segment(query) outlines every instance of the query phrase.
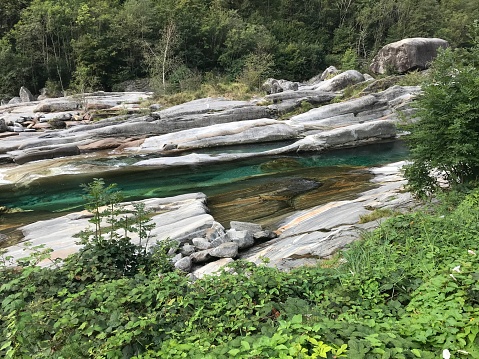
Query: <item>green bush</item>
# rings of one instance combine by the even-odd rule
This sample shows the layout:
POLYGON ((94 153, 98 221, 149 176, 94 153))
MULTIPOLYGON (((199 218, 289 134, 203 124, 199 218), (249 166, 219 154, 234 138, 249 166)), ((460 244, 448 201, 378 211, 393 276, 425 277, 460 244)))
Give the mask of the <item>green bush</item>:
POLYGON ((427 195, 436 191, 439 187, 438 177, 443 177, 449 186, 457 186, 477 181, 479 173, 479 90, 479 47, 475 47, 468 50, 450 49, 441 52, 433 64, 430 75, 423 88, 423 93, 417 101, 419 121, 412 126, 408 141, 411 151, 412 164, 406 167, 405 175, 409 182, 409 188, 419 195, 427 195))

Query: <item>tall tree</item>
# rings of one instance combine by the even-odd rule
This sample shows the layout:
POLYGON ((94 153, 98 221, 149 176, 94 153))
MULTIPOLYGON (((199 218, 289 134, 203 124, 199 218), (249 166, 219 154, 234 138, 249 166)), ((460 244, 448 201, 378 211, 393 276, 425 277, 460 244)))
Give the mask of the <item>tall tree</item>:
POLYGON ((11 30, 15 24, 19 21, 22 10, 26 8, 33 0, 2 0, 0 3, 0 38, 4 36, 7 32, 11 30))

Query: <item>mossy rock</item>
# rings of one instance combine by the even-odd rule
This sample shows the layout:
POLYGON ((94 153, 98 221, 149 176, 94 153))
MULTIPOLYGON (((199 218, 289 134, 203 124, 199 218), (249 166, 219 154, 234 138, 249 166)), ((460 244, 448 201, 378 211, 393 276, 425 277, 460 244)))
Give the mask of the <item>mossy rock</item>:
POLYGON ((389 76, 372 81, 369 85, 362 90, 361 94, 364 95, 372 93, 375 93, 383 91, 397 84, 402 78, 402 76, 396 75, 392 75, 394 76, 389 76))

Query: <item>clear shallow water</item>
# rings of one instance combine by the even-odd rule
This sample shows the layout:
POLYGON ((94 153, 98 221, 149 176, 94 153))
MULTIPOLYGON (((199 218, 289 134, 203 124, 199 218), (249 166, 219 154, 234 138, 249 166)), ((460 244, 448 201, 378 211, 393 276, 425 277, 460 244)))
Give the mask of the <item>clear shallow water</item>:
MULTIPOLYGON (((236 198, 241 194, 258 197, 263 192, 270 193, 275 191, 275 186, 292 198, 310 191, 320 193, 313 198, 317 198, 322 190, 330 193, 336 187, 328 185, 329 181, 340 182, 343 175, 351 182, 358 167, 369 167, 406 159, 407 150, 402 142, 390 142, 318 154, 310 153, 257 158, 220 164, 192 166, 174 169, 159 169, 128 166, 128 160, 122 159, 97 160, 97 164, 103 161, 105 166, 118 169, 94 175, 63 175, 36 180, 27 187, 17 187, 10 185, 0 186, 0 206, 19 209, 27 212, 2 215, 0 226, 4 223, 15 224, 22 224, 57 215, 61 213, 82 209, 84 203, 80 184, 90 182, 93 177, 102 177, 108 183, 117 183, 126 200, 134 200, 153 197, 165 197, 194 192, 204 192, 211 200, 212 213, 218 213, 217 208, 221 208, 221 201, 226 202, 236 198), (304 187, 304 181, 313 181, 318 185, 304 187)), ((360 177, 360 181, 367 184, 367 178, 360 177)), ((287 205, 293 209, 299 206, 287 205)))

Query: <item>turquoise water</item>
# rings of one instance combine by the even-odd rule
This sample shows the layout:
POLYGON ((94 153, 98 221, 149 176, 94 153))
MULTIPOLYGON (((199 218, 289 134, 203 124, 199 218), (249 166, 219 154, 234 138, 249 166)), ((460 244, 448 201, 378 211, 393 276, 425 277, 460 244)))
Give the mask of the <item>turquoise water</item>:
MULTIPOLYGON (((160 169, 129 166, 129 162, 124 159, 104 160, 104 165, 118 167, 114 170, 94 175, 62 175, 50 178, 36 180, 27 187, 17 187, 10 185, 0 186, 0 205, 29 212, 15 215, 17 217, 36 217, 46 213, 71 211, 81 209, 84 203, 80 184, 90 182, 93 177, 101 177, 108 183, 117 183, 126 200, 134 200, 155 197, 164 197, 193 192, 203 192, 210 197, 231 191, 259 185, 268 186, 269 181, 273 187, 278 178, 291 177, 292 181, 299 178, 303 172, 314 178, 315 173, 324 177, 332 168, 355 166, 374 166, 404 159, 407 155, 407 149, 402 142, 390 142, 318 154, 308 153, 284 156, 264 157, 227 163, 192 166, 174 169, 160 169)), ((5 213, 5 220, 14 215, 5 213)))

